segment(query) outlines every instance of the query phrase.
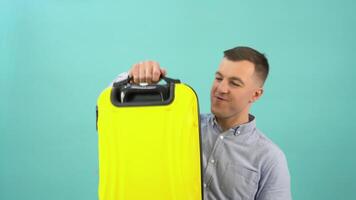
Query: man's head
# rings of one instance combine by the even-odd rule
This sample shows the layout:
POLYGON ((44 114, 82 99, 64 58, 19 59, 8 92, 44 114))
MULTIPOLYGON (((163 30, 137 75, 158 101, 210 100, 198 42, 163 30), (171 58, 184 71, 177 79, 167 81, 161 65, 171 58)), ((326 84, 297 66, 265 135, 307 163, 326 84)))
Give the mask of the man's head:
POLYGON ((224 51, 224 57, 215 75, 215 79, 211 91, 211 111, 217 118, 224 119, 233 119, 248 115, 252 103, 259 99, 263 93, 263 85, 267 77, 269 69, 268 61, 264 55, 253 49, 248 47, 238 47, 224 51))
POLYGON ((269 66, 268 61, 264 54, 261 53, 256 50, 249 47, 245 47, 241 46, 243 47, 237 47, 224 51, 224 58, 225 58, 231 61, 245 61, 243 60, 249 61, 254 64, 255 69, 254 74, 258 79, 257 81, 259 81, 262 87, 268 75, 269 70, 269 66))

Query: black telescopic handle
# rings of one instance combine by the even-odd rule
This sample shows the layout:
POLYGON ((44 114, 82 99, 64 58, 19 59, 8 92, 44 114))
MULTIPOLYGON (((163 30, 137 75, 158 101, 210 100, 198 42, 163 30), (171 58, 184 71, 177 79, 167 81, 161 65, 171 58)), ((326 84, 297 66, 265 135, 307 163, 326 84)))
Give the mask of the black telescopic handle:
POLYGON ((175 79, 164 76, 161 75, 160 79, 164 79, 163 80, 167 82, 165 83, 180 83, 180 80, 179 79, 175 79))

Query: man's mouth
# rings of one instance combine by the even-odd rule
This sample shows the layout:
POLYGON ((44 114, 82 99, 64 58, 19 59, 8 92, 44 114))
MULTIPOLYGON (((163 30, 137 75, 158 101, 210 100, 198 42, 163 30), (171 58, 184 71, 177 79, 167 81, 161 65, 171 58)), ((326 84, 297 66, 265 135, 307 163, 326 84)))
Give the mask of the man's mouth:
POLYGON ((220 101, 228 101, 227 98, 221 97, 222 96, 215 95, 215 98, 220 101))

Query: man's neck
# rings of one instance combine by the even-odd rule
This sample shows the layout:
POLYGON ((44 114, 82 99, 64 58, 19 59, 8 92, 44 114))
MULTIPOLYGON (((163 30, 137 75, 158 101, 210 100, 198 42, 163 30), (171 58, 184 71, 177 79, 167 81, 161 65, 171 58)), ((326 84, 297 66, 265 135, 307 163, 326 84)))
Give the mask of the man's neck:
POLYGON ((248 123, 249 121, 249 113, 245 114, 235 117, 224 118, 220 118, 216 117, 216 119, 218 123, 224 131, 225 131, 236 126, 238 126, 242 124, 248 123))

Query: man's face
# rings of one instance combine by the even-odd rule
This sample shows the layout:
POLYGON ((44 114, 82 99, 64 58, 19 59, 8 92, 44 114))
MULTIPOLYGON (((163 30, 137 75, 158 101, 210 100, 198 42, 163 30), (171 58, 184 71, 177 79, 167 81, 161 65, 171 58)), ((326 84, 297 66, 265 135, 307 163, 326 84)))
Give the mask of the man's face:
POLYGON ((211 90, 211 112, 218 118, 223 119, 239 117, 242 114, 248 114, 251 104, 261 96, 263 91, 260 85, 260 81, 254 73, 255 68, 253 63, 249 61, 231 61, 224 57, 215 75, 215 78, 211 90))

